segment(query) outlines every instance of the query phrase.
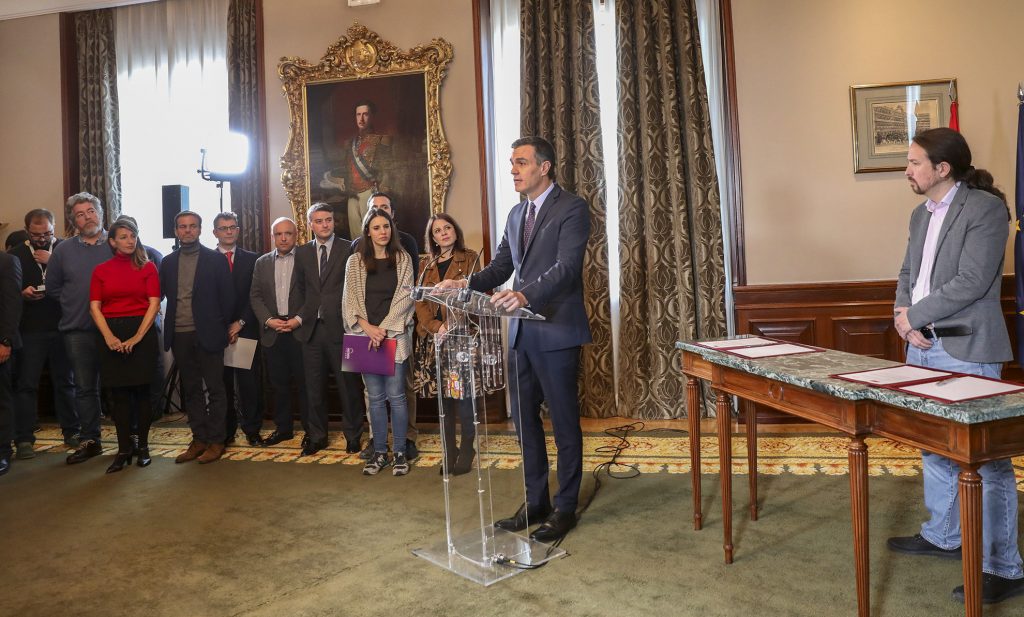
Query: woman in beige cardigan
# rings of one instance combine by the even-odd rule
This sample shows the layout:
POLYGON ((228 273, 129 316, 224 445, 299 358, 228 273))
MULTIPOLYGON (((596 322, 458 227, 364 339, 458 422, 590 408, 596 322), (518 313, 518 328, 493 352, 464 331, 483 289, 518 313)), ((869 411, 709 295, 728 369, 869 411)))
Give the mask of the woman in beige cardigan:
MULTIPOLYGON (((387 441, 388 431, 387 403, 390 403, 394 445, 405 444, 408 421, 408 411, 405 390, 405 361, 411 353, 412 319, 414 308, 409 289, 413 282, 411 259, 401 247, 390 216, 382 210, 373 208, 364 217, 362 239, 356 252, 347 260, 342 309, 346 332, 367 335, 373 348, 377 348, 387 338, 396 340, 395 367, 394 375, 389 376, 363 373, 363 378, 369 401, 369 412, 373 436, 374 453, 363 469, 364 475, 375 475, 389 464, 387 441)), ((408 474, 409 468, 403 448, 395 447, 392 475, 399 476, 408 474)))

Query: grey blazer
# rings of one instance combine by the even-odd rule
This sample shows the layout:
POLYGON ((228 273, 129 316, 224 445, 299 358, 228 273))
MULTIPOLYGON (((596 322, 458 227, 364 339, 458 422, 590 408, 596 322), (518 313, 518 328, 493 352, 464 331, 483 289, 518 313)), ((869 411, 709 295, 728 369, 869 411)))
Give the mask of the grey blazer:
POLYGON ((912 212, 907 250, 899 275, 896 297, 896 307, 910 306, 907 316, 912 327, 920 328, 933 323, 935 327, 968 326, 973 332, 969 335, 942 338, 943 347, 952 356, 963 361, 990 363, 1010 361, 1013 355, 1000 302, 1000 292, 1005 250, 1009 231, 1009 213, 1006 205, 993 194, 961 184, 954 196, 939 233, 934 264, 930 282, 930 293, 911 307, 912 291, 920 270, 924 243, 931 215, 923 202, 912 212))
MULTIPOLYGON (((252 284, 250 291, 250 302, 258 324, 259 324, 260 342, 264 347, 272 347, 276 341, 277 332, 265 326, 267 319, 278 316, 275 284, 274 267, 276 250, 259 257, 255 263, 252 284)), ((297 291, 298 275, 297 266, 293 270, 289 287, 288 308, 288 318, 297 315, 302 305, 302 295, 297 291)))

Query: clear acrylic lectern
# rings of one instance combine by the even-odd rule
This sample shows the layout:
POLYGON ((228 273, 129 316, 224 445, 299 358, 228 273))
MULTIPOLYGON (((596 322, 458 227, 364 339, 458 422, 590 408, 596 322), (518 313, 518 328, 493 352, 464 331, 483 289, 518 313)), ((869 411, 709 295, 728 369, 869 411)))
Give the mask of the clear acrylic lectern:
POLYGON ((495 512, 501 513, 498 518, 512 515, 525 500, 525 483, 522 468, 522 453, 518 440, 503 435, 489 436, 485 420, 485 394, 518 387, 516 376, 507 370, 505 349, 502 340, 502 321, 508 319, 544 320, 541 316, 523 308, 510 312, 492 306, 489 296, 467 289, 439 289, 432 287, 412 287, 414 300, 427 300, 447 307, 448 332, 434 338, 438 389, 437 395, 443 459, 441 475, 445 508, 445 540, 431 547, 414 549, 414 554, 464 577, 487 586, 565 554, 564 550, 529 539, 525 532, 513 533, 494 527, 495 512), (475 456, 472 467, 467 473, 453 473, 455 452, 449 452, 453 438, 445 431, 454 430, 454 422, 445 422, 445 414, 455 414, 457 404, 472 408, 475 456), (491 466, 518 468, 519 473, 492 488, 491 466))

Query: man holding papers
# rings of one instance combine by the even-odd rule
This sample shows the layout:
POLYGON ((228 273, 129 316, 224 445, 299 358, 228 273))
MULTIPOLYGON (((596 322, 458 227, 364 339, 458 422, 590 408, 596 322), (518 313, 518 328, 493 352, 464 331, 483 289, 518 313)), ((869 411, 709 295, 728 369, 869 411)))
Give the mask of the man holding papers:
MULTIPOLYGON (((228 332, 229 345, 236 345, 240 338, 255 341, 259 335, 256 317, 251 306, 249 297, 257 255, 238 246, 240 227, 238 216, 232 212, 220 212, 214 219, 214 235, 218 240, 217 251, 223 255, 228 263, 235 295, 235 305, 228 332)), ((225 445, 233 443, 240 419, 247 443, 251 446, 262 446, 260 431, 262 424, 262 402, 258 385, 259 362, 259 348, 257 342, 257 349, 248 368, 225 365, 224 376, 226 403, 225 445), (236 379, 238 387, 238 397, 234 396, 236 379)))
MULTIPOLYGON (((909 149, 906 175, 914 192, 928 199, 912 212, 907 251, 898 279, 894 320, 897 332, 907 343, 908 364, 998 378, 1004 361, 1012 360, 1012 352, 1001 309, 999 295, 1009 217, 1004 195, 994 186, 991 174, 971 166, 971 152, 963 136, 949 128, 938 128, 918 133, 909 149)), ((983 482, 983 559, 982 602, 996 603, 1024 592, 1024 571, 1017 541, 1017 491, 1011 460, 998 460, 986 464, 979 469, 983 482)), ((958 482, 959 466, 950 459, 923 451, 924 499, 930 516, 916 536, 889 538, 890 551, 959 560, 961 540, 958 482)), ((962 585, 953 590, 954 599, 964 601, 962 585)))

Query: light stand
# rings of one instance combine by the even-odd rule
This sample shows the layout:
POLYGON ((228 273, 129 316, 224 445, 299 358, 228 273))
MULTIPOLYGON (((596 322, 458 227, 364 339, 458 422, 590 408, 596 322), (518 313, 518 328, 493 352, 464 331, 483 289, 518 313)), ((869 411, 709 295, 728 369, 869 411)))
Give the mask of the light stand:
POLYGON ((244 175, 248 164, 249 152, 249 141, 247 137, 239 133, 229 133, 215 136, 214 142, 209 149, 205 147, 200 148, 201 158, 200 167, 197 171, 203 180, 215 182, 219 193, 219 212, 224 212, 224 183, 240 180, 244 175))

